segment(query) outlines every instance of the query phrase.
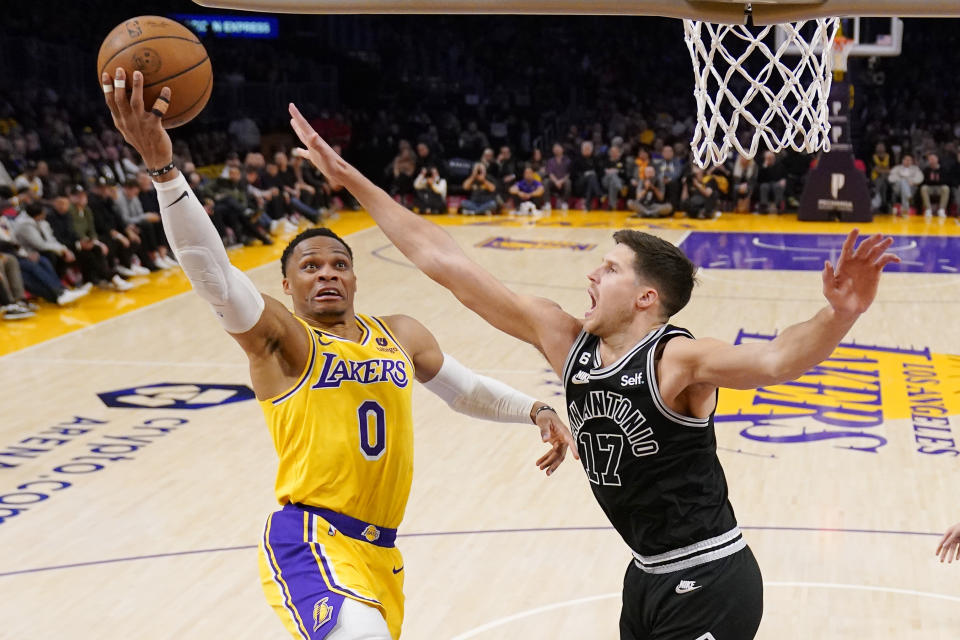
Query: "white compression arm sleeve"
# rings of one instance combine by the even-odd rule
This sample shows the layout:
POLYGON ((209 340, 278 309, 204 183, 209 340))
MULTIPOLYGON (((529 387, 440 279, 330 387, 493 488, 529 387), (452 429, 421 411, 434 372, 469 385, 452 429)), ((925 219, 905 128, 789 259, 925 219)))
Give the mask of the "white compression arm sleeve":
POLYGON ((182 174, 170 182, 155 183, 163 226, 169 243, 181 267, 200 297, 210 303, 223 327, 230 333, 243 333, 253 328, 261 317, 265 304, 262 296, 247 276, 231 264, 218 233, 208 215, 182 174))
POLYGON ((444 353, 444 361, 438 373, 424 385, 427 389, 441 398, 455 411, 471 416, 499 422, 531 423, 530 412, 536 400, 496 380, 478 374, 465 367, 448 354, 444 353))

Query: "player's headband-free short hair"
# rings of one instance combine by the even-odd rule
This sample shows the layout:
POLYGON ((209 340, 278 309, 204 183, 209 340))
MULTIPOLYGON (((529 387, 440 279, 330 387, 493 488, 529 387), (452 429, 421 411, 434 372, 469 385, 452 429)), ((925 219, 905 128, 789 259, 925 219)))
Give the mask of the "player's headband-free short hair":
POLYGON ((281 270, 283 277, 286 277, 286 266, 289 259, 292 255, 297 245, 303 241, 315 237, 327 237, 335 239, 343 245, 352 261, 353 261, 353 252, 349 245, 336 233, 325 227, 317 227, 308 229, 295 236, 285 248, 281 257, 281 270))

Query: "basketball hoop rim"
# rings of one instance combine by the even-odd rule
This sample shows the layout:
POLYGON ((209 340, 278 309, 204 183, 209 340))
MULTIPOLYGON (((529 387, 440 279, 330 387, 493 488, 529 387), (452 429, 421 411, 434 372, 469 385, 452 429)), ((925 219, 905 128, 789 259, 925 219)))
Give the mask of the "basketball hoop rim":
POLYGON ((615 15, 654 16, 731 24, 743 24, 749 4, 753 24, 760 26, 831 17, 960 17, 960 5, 954 0, 759 0, 752 2, 713 0, 591 0, 586 3, 580 0, 451 0, 194 0, 198 5, 217 8, 277 13, 370 14, 518 14, 541 15, 615 15))

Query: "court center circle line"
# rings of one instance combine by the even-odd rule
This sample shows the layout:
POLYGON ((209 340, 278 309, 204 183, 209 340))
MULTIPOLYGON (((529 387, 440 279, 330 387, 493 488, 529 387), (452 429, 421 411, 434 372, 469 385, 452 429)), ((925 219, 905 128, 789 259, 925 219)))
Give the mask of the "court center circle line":
MULTIPOLYGON (((534 616, 557 609, 585 604, 597 601, 622 597, 622 592, 612 592, 545 605, 520 612, 494 620, 454 636, 451 640, 466 640, 477 637, 489 630, 504 626, 514 621, 534 616)), ((773 581, 764 583, 764 587, 811 588, 878 592, 960 602, 960 596, 956 596, 898 588, 850 584, 794 581, 773 581)))

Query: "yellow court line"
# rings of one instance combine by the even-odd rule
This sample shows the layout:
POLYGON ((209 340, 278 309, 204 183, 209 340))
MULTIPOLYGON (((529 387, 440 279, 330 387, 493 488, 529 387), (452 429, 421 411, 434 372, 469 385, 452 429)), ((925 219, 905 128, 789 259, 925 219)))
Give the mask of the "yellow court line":
MULTIPOLYGON (((190 283, 178 269, 135 278, 131 281, 142 286, 123 293, 94 290, 90 295, 64 309, 44 302, 35 317, 18 321, 0 322, 0 357, 161 301, 190 290, 190 283)), ((554 211, 551 215, 542 217, 496 216, 430 216, 431 220, 445 226, 486 225, 511 228, 621 228, 717 231, 757 231, 791 233, 845 233, 855 225, 835 222, 799 222, 794 215, 776 215, 724 214, 720 219, 703 221, 678 218, 647 220, 630 219, 627 212, 554 211)), ((930 235, 960 235, 960 226, 956 218, 925 220, 921 217, 895 219, 890 216, 878 216, 875 222, 857 225, 863 233, 930 235)), ((229 253, 233 264, 244 271, 278 261, 290 236, 279 237, 273 246, 256 246, 237 249, 229 253)), ((338 219, 327 224, 332 230, 344 237, 374 226, 372 219, 364 212, 343 211, 338 219)))

